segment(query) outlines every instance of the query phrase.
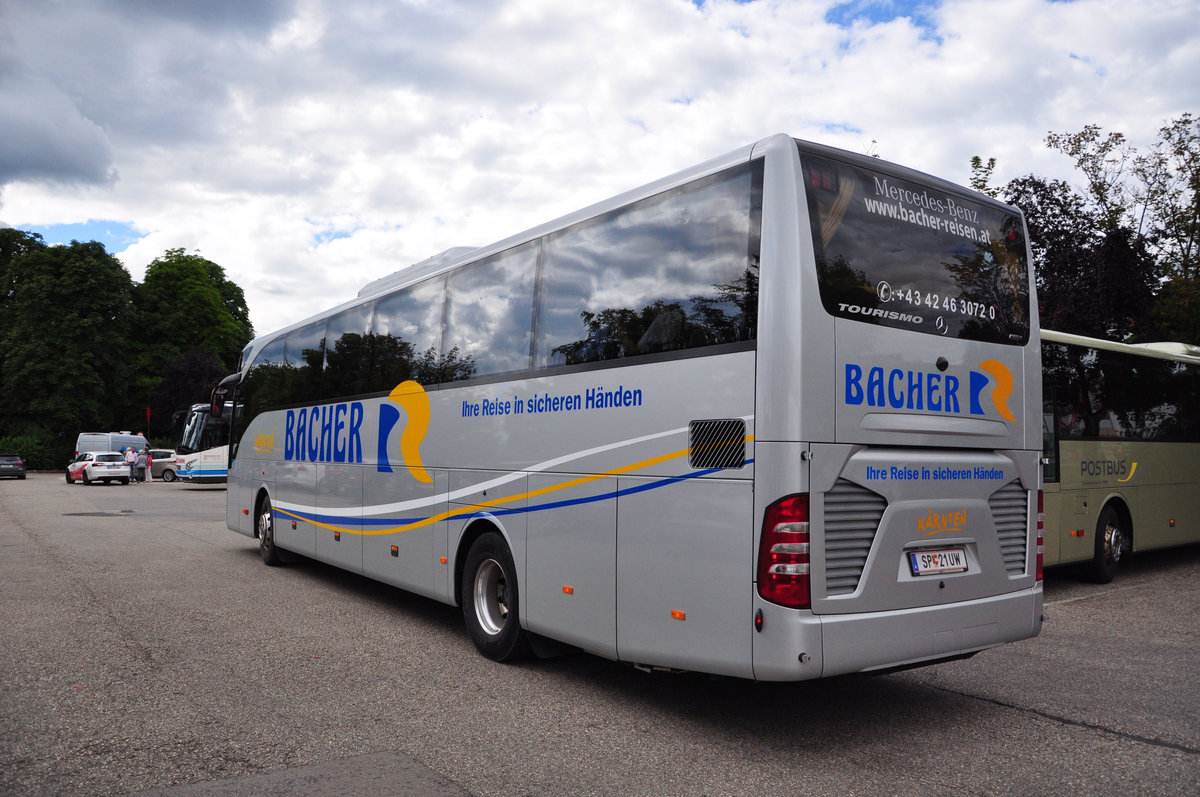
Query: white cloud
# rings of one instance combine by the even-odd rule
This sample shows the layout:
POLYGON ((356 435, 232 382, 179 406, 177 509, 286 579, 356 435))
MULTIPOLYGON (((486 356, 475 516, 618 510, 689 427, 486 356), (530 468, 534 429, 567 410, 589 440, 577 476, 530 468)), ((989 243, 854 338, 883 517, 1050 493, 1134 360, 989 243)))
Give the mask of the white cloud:
MULTIPOLYGON (((1147 144, 1167 119, 1200 108, 1200 37, 1193 0, 955 1, 888 5, 888 21, 827 22, 834 0, 709 0, 698 7, 687 0, 532 0, 376 3, 359 0, 164 5, 137 0, 59 4, 9 0, 0 21, 0 130, 46 131, 8 140, 0 164, 0 215, 10 224, 51 224, 106 218, 131 224, 146 236, 118 255, 138 280, 146 264, 168 248, 199 249, 245 289, 257 331, 266 332, 353 296, 364 283, 453 245, 484 244, 772 133, 785 132, 860 152, 874 145, 881 156, 964 183, 971 155, 997 156, 1000 180, 1028 173, 1067 177, 1069 164, 1042 144, 1047 131, 1073 131, 1093 122, 1147 144)), ((835 18, 855 20, 844 7, 835 18)))

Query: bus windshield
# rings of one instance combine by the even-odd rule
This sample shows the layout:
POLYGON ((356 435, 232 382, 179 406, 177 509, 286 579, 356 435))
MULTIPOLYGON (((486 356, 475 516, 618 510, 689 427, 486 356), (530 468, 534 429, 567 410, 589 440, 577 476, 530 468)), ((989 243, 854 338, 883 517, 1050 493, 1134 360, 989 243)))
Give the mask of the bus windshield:
POLYGON ((1019 345, 1028 342, 1030 325, 1028 271, 1022 220, 1012 209, 933 180, 915 183, 913 174, 866 168, 800 147, 822 302, 831 315, 887 326, 964 339, 1019 345))
POLYGON ((208 412, 193 409, 188 415, 179 443, 176 448, 179 453, 185 454, 197 451, 202 448, 202 440, 208 416, 208 412))

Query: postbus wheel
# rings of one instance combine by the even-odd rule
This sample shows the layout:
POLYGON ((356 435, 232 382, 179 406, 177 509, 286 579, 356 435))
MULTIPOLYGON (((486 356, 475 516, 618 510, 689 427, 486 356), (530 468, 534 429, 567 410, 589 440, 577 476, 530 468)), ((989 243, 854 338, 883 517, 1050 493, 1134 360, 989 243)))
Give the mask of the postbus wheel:
POLYGON ((281 555, 275 544, 274 535, 273 509, 269 498, 264 496, 259 506, 256 521, 256 530, 260 545, 260 555, 263 562, 269 566, 276 566, 282 563, 281 555))
POLYGON ((471 546, 466 558, 460 595, 465 624, 473 642, 480 653, 496 661, 508 661, 527 656, 530 650, 528 640, 519 622, 519 592, 514 562, 506 543, 498 533, 488 532, 479 537, 471 546))
POLYGON ((1120 514, 1110 503, 1101 511, 1096 527, 1094 556, 1090 568, 1090 577, 1097 583, 1108 583, 1113 580, 1122 561, 1129 550, 1128 530, 1124 528, 1120 514))

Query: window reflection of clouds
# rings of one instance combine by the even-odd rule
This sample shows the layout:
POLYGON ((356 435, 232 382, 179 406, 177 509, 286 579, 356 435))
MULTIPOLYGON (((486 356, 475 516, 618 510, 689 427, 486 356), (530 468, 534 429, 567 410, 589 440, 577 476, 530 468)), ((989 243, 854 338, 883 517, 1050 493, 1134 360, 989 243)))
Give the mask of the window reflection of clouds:
MULTIPOLYGON (((326 342, 325 392, 380 390, 403 378, 449 381, 569 362, 581 362, 752 339, 757 286, 757 253, 750 253, 752 201, 761 166, 744 165, 668 192, 503 253, 338 313, 331 319, 326 342), (539 310, 534 307, 539 251, 546 255, 539 310), (531 343, 535 327, 541 332, 536 350, 531 343)), ((287 360, 294 368, 307 366, 302 351, 319 352, 327 329, 320 323, 288 334, 287 360)), ((283 339, 268 346, 257 360, 283 363, 283 339)))
POLYGON ((386 335, 411 343, 416 351, 421 352, 433 347, 435 351, 440 344, 442 310, 445 278, 437 277, 404 289, 380 299, 377 304, 372 332, 377 335, 386 335))
POLYGON ((537 246, 529 245, 452 273, 449 279, 446 324, 445 351, 458 347, 460 353, 473 359, 479 375, 527 369, 529 365, 530 344, 537 257, 537 246))
POLYGON ((580 314, 619 310, 639 312, 658 301, 679 305, 686 316, 695 308, 694 298, 700 296, 713 300, 713 305, 734 308, 729 302, 719 302, 715 285, 731 284, 744 276, 749 266, 751 172, 740 169, 712 180, 688 186, 575 227, 548 239, 542 291, 542 333, 538 348, 540 364, 555 364, 562 359, 554 354, 554 349, 589 337, 589 331, 580 314))
POLYGON ((254 365, 281 365, 286 363, 285 350, 286 338, 282 336, 267 344, 255 358, 254 365))
POLYGON ((330 321, 329 334, 330 340, 327 344, 327 348, 332 346, 342 335, 348 334, 365 335, 369 332, 374 306, 373 302, 350 308, 334 316, 330 321))

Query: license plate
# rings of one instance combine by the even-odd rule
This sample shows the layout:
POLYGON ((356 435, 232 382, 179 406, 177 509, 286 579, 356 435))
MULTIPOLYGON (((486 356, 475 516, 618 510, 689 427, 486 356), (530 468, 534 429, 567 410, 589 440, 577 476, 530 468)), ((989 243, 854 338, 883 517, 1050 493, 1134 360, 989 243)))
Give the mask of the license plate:
POLYGON ((918 551, 909 553, 910 565, 914 576, 931 575, 966 571, 968 567, 964 549, 960 548, 918 551))

